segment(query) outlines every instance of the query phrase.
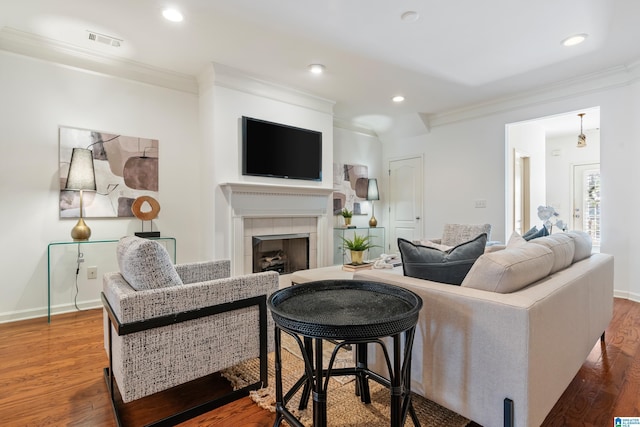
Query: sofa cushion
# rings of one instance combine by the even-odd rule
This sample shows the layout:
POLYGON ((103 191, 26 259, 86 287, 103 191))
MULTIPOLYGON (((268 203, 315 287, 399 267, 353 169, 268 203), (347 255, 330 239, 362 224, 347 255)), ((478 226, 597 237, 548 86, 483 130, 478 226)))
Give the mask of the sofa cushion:
POLYGON ((474 239, 456 246, 446 251, 442 251, 438 249, 420 245, 416 245, 409 241, 401 238, 398 239, 398 245, 401 255, 403 265, 404 275, 443 283, 459 285, 462 281, 475 261, 484 251, 488 234, 482 233, 474 239))
POLYGON ((573 230, 575 231, 570 231, 566 234, 573 238, 575 246, 575 251, 573 261, 574 263, 583 259, 587 258, 591 256, 592 248, 592 239, 589 233, 583 231, 573 230))
POLYGON ((159 242, 134 236, 127 236, 120 239, 117 248, 117 259, 121 274, 133 289, 140 290, 156 289, 169 286, 182 285, 183 283, 178 274, 167 251, 159 242))
POLYGON ((532 244, 542 245, 550 249, 553 253, 554 263, 550 273, 551 274, 564 269, 571 265, 574 258, 575 248, 574 239, 565 233, 558 233, 530 240, 529 243, 532 244))
POLYGON ((548 275, 554 263, 552 250, 542 245, 535 245, 527 242, 515 232, 504 250, 484 254, 478 258, 463 281, 461 286, 500 293, 510 293, 523 288, 548 275))

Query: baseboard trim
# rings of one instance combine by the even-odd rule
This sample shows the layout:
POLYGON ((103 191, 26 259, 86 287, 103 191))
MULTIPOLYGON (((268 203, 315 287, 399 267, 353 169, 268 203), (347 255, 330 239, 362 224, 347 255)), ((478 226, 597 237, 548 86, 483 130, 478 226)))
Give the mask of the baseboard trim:
MULTIPOLYGON (((39 318, 44 318, 43 321, 47 323, 47 308, 44 307, 34 309, 14 311, 0 313, 0 323, 4 323, 39 318)), ((51 306, 51 316, 78 311, 73 303, 51 306)), ((79 302, 77 307, 81 310, 93 309, 102 307, 102 303, 100 299, 79 302)))

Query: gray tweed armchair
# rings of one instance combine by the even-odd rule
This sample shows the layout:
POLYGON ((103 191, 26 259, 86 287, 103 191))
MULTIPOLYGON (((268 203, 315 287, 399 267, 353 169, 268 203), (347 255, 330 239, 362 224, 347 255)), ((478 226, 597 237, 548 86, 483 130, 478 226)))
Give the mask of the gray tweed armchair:
POLYGON ((250 390, 267 384, 267 352, 273 350, 273 319, 267 315, 266 298, 278 288, 278 276, 276 272, 261 273, 230 277, 230 260, 174 265, 163 246, 154 241, 130 236, 120 240, 117 251, 120 272, 105 274, 103 281, 104 324, 105 347, 109 358, 109 367, 104 370, 116 416, 120 425, 118 406, 115 400, 116 385, 124 404, 129 402, 219 371, 249 359, 261 357, 261 381, 224 397, 174 415, 177 420, 188 419, 247 394, 250 390))

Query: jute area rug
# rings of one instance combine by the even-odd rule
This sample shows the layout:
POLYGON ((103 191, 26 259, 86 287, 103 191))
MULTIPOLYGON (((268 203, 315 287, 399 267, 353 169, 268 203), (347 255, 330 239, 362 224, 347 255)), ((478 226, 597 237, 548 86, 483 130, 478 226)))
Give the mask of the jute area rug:
MULTIPOLYGON (((371 404, 363 404, 355 394, 355 382, 352 375, 343 377, 332 377, 329 382, 327 397, 327 417, 329 426, 342 427, 389 427, 389 402, 390 397, 388 389, 370 379, 371 404)), ((422 427, 463 427, 470 423, 467 419, 414 393, 411 400, 422 427)), ((304 372, 304 365, 297 346, 290 337, 283 333, 282 372, 283 389, 285 394, 304 372)), ((221 372, 236 388, 255 382, 259 375, 259 359, 253 359, 221 372)), ((268 387, 251 392, 251 399, 263 408, 275 413, 275 396, 274 353, 269 353, 268 358, 268 387)), ((313 403, 310 399, 306 410, 298 410, 301 389, 288 403, 287 407, 306 427, 313 426, 313 403)), ((353 366, 351 351, 340 350, 336 367, 353 366)), ((332 350, 332 346, 325 345, 325 362, 332 350)), ((415 426, 408 415, 405 427, 415 426)), ((288 425, 284 420, 282 425, 288 425)))

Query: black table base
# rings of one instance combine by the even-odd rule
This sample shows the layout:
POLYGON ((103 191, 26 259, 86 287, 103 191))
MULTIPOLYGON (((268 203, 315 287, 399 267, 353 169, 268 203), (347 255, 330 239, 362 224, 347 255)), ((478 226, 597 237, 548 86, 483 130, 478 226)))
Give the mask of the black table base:
POLYGON ((313 395, 313 413, 314 427, 327 426, 327 387, 331 376, 355 375, 355 392, 363 404, 370 404, 369 378, 390 389, 390 427, 404 427, 407 415, 410 415, 415 426, 421 426, 411 403, 410 382, 411 351, 415 330, 415 326, 404 332, 404 350, 401 344, 401 334, 392 336, 393 358, 392 364, 385 344, 381 339, 337 341, 327 368, 323 370, 323 339, 304 337, 300 338, 297 334, 285 330, 284 332, 292 336, 298 344, 305 364, 305 373, 283 396, 281 349, 281 328, 275 327, 275 351, 276 419, 273 427, 279 427, 285 418, 291 426, 304 427, 296 417, 285 407, 302 386, 302 391, 298 409, 302 410, 307 408, 309 398, 313 395), (379 344, 384 354, 389 374, 388 379, 369 369, 367 361, 367 347, 369 343, 379 344), (356 366, 349 368, 332 368, 339 349, 350 345, 356 349, 356 366))
POLYGON ((352 280, 327 280, 306 283, 274 292, 267 302, 275 322, 275 351, 276 419, 273 427, 279 427, 283 420, 296 427, 303 426, 285 406, 302 387, 299 409, 305 409, 312 396, 314 427, 327 427, 327 388, 331 376, 354 375, 356 380, 356 393, 363 404, 369 404, 371 400, 368 380, 373 379, 390 389, 390 427, 402 427, 410 414, 415 426, 421 426, 411 404, 411 352, 419 313, 423 302, 414 292, 398 287, 381 283, 352 280), (284 395, 282 382, 281 335, 282 331, 292 336, 297 342, 304 360, 305 372, 289 391, 284 395), (384 355, 389 375, 388 379, 368 369, 367 348, 368 344, 379 345, 384 355), (356 348, 356 366, 349 368, 333 368, 338 350, 348 344, 356 348), (337 342, 326 369, 323 368, 323 340, 337 342), (382 337, 391 337, 391 357, 382 337))

